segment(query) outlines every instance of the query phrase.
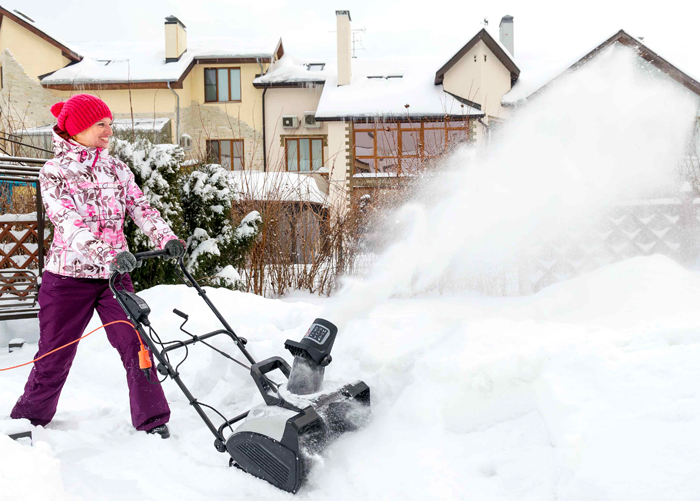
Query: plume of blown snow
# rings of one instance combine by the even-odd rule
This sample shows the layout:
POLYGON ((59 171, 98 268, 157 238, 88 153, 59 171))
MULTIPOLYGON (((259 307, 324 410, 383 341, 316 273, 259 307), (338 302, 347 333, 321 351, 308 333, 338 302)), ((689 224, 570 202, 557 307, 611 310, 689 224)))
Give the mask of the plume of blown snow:
POLYGON ((465 147, 457 150, 441 165, 441 172, 425 185, 416 198, 399 209, 392 217, 401 223, 401 236, 380 255, 365 279, 349 279, 338 293, 338 299, 326 316, 341 326, 356 315, 364 315, 390 296, 415 294, 445 280, 457 280, 479 270, 493 269, 518 259, 523 251, 555 235, 563 229, 596 217, 606 206, 622 197, 639 197, 672 183, 680 157, 684 152, 698 107, 697 96, 640 58, 628 47, 615 45, 603 51, 586 65, 557 79, 523 109, 518 110, 487 147, 480 151, 465 147))

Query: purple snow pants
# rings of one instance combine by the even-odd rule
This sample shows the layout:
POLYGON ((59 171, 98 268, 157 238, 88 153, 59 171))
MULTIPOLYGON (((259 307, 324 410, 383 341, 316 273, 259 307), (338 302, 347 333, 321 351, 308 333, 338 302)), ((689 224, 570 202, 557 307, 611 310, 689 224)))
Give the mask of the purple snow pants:
MULTIPOLYGON (((40 333, 39 348, 35 358, 81 337, 96 309, 103 324, 118 320, 128 319, 109 289, 107 279, 68 278, 45 271, 38 296, 40 333)), ((127 324, 118 323, 105 328, 108 340, 119 353, 126 372, 130 401, 132 423, 137 430, 148 430, 169 421, 170 410, 160 384, 150 384, 139 366, 138 355, 140 344, 134 330, 127 324)), ((78 342, 35 362, 22 394, 11 413, 11 417, 16 419, 23 418, 29 419, 33 425, 46 425, 51 421, 56 411, 59 397, 77 350, 78 342)), ((134 291, 129 275, 124 275, 122 283, 127 290, 134 291)), ((155 370, 151 369, 151 381, 158 381, 155 370)), ((100 335, 100 330, 92 335, 100 335)))

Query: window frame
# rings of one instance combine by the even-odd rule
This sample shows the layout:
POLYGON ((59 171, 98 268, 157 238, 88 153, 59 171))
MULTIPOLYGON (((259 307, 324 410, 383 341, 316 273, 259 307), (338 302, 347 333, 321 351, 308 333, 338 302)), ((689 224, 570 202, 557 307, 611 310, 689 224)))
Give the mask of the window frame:
POLYGON ((466 139, 471 140, 471 120, 466 117, 453 118, 448 116, 443 120, 435 120, 398 121, 386 122, 353 122, 352 140, 353 139, 351 152, 353 160, 353 175, 364 174, 376 175, 380 160, 397 160, 397 175, 401 175, 403 159, 411 160, 418 159, 422 160, 436 158, 443 154, 451 146, 449 138, 450 132, 457 131, 465 132, 466 139), (425 130, 432 131, 443 131, 444 147, 440 153, 429 155, 425 152, 425 130), (380 155, 378 149, 379 142, 378 138, 381 131, 395 132, 396 136, 395 152, 391 155, 380 155), (419 132, 419 148, 417 154, 403 155, 403 132, 419 132), (357 155, 357 134, 372 133, 373 137, 372 155, 357 155), (372 160, 374 172, 365 173, 357 171, 357 160, 372 160), (453 126, 454 122, 459 122, 461 126, 453 126), (431 124, 428 128, 425 124, 431 124), (435 124, 442 124, 440 127, 435 124))
POLYGON ((211 144, 215 142, 218 143, 218 164, 225 168, 221 162, 221 142, 230 142, 231 151, 231 167, 228 171, 235 172, 234 163, 234 159, 239 157, 234 157, 234 143, 240 143, 241 161, 241 171, 245 171, 245 143, 243 139, 206 139, 206 150, 208 159, 212 156, 212 151, 211 144))
POLYGON ((325 137, 313 135, 311 136, 302 136, 284 137, 284 148, 285 170, 286 172, 307 173, 318 173, 318 170, 313 170, 313 159, 314 161, 313 152, 312 141, 316 140, 321 141, 321 164, 319 168, 320 170, 325 164, 325 137), (300 140, 309 140, 309 154, 310 152, 309 162, 310 170, 306 171, 301 171, 301 155, 300 140), (289 170, 288 150, 290 141, 296 141, 297 163, 297 170, 289 170))
POLYGON ((205 67, 203 75, 204 85, 204 103, 242 103, 242 70, 240 66, 233 66, 231 67, 205 67), (229 100, 225 101, 219 100, 219 70, 228 70, 228 88, 229 100), (207 70, 214 70, 216 77, 215 90, 216 88, 216 100, 207 100, 207 93, 206 89, 207 85, 206 74, 207 70), (232 89, 231 80, 231 70, 238 70, 239 80, 240 99, 236 100, 230 99, 232 89))

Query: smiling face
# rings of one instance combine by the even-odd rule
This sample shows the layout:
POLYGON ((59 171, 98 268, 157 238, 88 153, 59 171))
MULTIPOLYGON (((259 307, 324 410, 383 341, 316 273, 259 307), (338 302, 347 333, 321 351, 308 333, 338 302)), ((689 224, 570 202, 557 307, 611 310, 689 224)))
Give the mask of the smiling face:
POLYGON ((107 117, 97 121, 94 125, 74 136, 73 139, 82 145, 88 147, 97 147, 107 149, 109 145, 109 138, 113 135, 112 126, 112 118, 107 117))

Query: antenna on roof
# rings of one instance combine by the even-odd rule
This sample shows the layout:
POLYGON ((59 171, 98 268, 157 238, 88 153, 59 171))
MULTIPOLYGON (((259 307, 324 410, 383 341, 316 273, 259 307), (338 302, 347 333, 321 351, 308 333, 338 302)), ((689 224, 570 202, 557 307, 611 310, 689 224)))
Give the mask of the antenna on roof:
POLYGON ((480 23, 484 26, 488 26, 488 19, 486 18, 484 18, 482 23, 480 23))
POLYGON ((17 10, 12 11, 24 18, 28 20, 33 23, 35 23, 35 21, 25 14, 17 10))
POLYGON ((366 50, 362 44, 361 37, 356 37, 356 33, 362 33, 366 32, 366 28, 362 27, 364 28, 359 29, 355 29, 351 30, 352 36, 352 58, 356 58, 356 44, 359 44, 360 48, 359 50, 366 50))

